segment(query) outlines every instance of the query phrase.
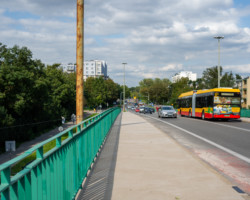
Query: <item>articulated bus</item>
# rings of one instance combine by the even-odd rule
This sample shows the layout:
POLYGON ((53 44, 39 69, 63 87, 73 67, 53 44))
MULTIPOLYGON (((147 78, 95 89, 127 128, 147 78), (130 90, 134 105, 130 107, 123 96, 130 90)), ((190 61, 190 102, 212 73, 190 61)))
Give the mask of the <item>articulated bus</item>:
POLYGON ((181 116, 198 117, 205 119, 236 119, 240 118, 241 98, 240 89, 224 88, 215 88, 211 89, 192 91, 183 93, 179 96, 177 101, 178 107, 178 112, 181 116))

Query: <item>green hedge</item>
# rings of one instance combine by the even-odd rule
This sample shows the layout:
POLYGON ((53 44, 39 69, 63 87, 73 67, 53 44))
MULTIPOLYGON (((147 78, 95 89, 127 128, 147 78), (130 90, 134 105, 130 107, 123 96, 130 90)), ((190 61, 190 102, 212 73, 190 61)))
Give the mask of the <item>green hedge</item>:
POLYGON ((249 117, 250 119, 250 109, 241 109, 241 117, 249 117))

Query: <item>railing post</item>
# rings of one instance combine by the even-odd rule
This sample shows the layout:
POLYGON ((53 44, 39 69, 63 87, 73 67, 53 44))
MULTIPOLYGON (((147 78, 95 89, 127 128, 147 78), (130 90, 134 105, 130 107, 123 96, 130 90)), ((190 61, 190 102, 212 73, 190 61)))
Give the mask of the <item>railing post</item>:
POLYGON ((78 125, 77 128, 77 133, 80 133, 81 129, 81 125, 78 125))
MULTIPOLYGON (((1 185, 10 185, 10 171, 11 173, 10 167, 7 168, 1 171, 1 185)), ((1 199, 4 200, 9 200, 10 198, 9 193, 10 195, 9 191, 9 188, 4 191, 2 193, 1 199)))
POLYGON ((56 138, 56 147, 60 147, 61 145, 61 137, 57 137, 59 138, 56 138))
POLYGON ((71 129, 68 133, 68 137, 71 138, 73 137, 73 130, 71 129))
POLYGON ((43 146, 41 147, 36 150, 36 158, 39 159, 43 159, 43 146))

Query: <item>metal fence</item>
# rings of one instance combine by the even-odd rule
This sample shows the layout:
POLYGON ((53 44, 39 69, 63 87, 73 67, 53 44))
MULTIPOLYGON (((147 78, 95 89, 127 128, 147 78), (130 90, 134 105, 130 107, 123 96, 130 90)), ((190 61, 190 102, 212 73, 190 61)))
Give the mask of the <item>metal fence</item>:
POLYGON ((24 199, 27 200, 42 200, 49 199, 53 200, 58 199, 63 200, 74 199, 94 160, 113 123, 120 112, 120 108, 112 108, 96 116, 82 122, 33 147, 21 155, 1 165, 0 166, 1 177, 0 192, 0 200, 7 200, 24 199), (24 167, 25 168, 15 175, 11 177, 11 167, 33 153, 36 152, 36 159, 24 167), (49 151, 43 154, 44 145, 54 140, 56 141, 56 146, 49 151), (66 134, 69 136, 62 142, 62 136, 66 134))
POLYGON ((241 109, 241 117, 249 117, 250 119, 250 109, 241 109))

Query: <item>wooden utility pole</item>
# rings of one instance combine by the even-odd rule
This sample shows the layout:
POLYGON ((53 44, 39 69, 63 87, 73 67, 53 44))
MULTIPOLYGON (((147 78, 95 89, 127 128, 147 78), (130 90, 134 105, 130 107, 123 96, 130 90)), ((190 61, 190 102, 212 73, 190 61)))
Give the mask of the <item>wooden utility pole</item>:
POLYGON ((76 72, 77 70, 76 77, 76 122, 77 124, 81 122, 83 119, 83 71, 84 51, 84 26, 83 22, 84 12, 84 0, 77 0, 77 30, 76 47, 77 45, 76 54, 76 72))

